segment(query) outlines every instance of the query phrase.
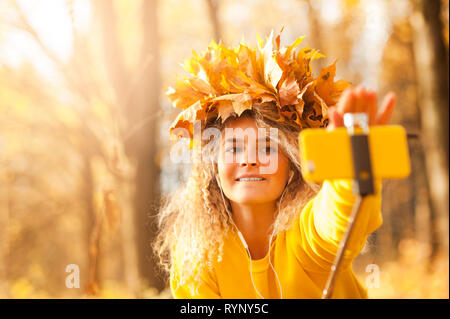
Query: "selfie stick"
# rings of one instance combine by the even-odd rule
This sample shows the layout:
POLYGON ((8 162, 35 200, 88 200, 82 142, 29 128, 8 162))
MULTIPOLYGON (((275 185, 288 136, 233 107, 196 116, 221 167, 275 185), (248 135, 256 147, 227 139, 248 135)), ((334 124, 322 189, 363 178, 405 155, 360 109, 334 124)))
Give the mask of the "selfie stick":
POLYGON ((322 299, 329 299, 332 295, 336 278, 346 249, 363 200, 365 196, 375 193, 369 147, 369 133, 368 118, 366 113, 346 113, 344 116, 344 124, 347 129, 350 138, 352 155, 354 172, 354 176, 352 188, 353 192, 356 196, 356 201, 354 205, 344 234, 339 246, 337 254, 333 263, 329 277, 322 295, 322 299), (355 125, 357 125, 362 129, 362 133, 355 134, 355 125))

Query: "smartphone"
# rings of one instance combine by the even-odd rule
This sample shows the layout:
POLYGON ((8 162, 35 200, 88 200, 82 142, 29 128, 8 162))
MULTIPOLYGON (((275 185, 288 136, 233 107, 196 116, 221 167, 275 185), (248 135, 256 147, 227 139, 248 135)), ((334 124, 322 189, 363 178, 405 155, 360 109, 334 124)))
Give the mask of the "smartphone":
MULTIPOLYGON (((302 167, 302 174, 305 179, 314 182, 321 182, 326 179, 354 179, 353 165, 351 147, 350 135, 345 127, 341 127, 330 130, 324 128, 312 129, 303 129, 299 135, 299 144, 302 167)), ((406 133, 405 129, 399 125, 385 125, 381 126, 370 126, 368 135, 370 156, 373 177, 376 179, 395 179, 407 177, 410 173, 410 163, 409 152, 406 133)), ((356 126, 354 134, 361 134, 362 130, 356 126)))

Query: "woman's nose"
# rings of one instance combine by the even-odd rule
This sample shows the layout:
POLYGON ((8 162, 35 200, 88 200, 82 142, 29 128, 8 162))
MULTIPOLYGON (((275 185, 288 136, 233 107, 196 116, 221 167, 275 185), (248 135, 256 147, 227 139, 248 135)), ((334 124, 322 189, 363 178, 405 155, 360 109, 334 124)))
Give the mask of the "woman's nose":
POLYGON ((240 164, 241 167, 252 166, 257 166, 257 163, 255 162, 246 161, 242 161, 240 164))
POLYGON ((239 163, 241 167, 250 166, 258 166, 257 152, 255 151, 249 150, 247 149, 242 155, 240 159, 240 163, 239 163))

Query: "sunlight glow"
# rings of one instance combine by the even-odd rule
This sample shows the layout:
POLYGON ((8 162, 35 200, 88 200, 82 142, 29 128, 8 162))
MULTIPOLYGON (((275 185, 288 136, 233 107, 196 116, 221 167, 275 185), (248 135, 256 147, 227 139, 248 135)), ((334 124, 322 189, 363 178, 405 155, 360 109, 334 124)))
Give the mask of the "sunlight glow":
POLYGON ((355 42, 349 67, 358 70, 363 77, 361 84, 375 90, 378 90, 378 76, 380 71, 383 52, 392 30, 392 25, 390 21, 386 5, 386 1, 372 0, 362 0, 365 9, 366 21, 363 31, 360 38, 355 42))
POLYGON ((59 58, 64 61, 68 60, 72 51, 72 25, 70 16, 66 6, 65 7, 65 2, 61 1, 43 0, 45 1, 22 0, 18 0, 18 3, 26 16, 30 24, 36 31, 45 45, 59 58))
MULTIPOLYGON (((17 0, 18 4, 32 28, 36 31, 45 47, 63 63, 67 63, 71 57, 73 49, 73 31, 84 33, 88 32, 91 16, 91 12, 90 1, 86 0, 60 1, 48 0, 17 0)), ((13 67, 17 67, 24 63, 31 63, 39 73, 47 77, 54 75, 52 71, 51 63, 30 35, 16 29, 12 29, 5 37, 0 49, 0 57, 3 63, 13 67)))
POLYGON ((322 0, 320 5, 321 17, 321 18, 329 24, 333 26, 333 25, 337 25, 341 20, 342 14, 341 15, 340 1, 338 0, 325 0, 327 1, 322 0))

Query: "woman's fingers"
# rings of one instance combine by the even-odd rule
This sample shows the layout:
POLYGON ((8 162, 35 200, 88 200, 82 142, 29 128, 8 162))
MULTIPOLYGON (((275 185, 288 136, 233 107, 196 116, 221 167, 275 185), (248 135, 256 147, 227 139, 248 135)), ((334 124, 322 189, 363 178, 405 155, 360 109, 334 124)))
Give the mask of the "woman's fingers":
POLYGON ((377 110, 378 106, 377 96, 375 92, 373 91, 368 91, 367 94, 367 108, 366 112, 369 118, 369 125, 374 125, 376 121, 377 110))
POLYGON ((365 88, 359 86, 359 87, 356 88, 355 93, 355 100, 353 112, 356 113, 362 113, 366 112, 367 104, 367 92, 365 89, 365 88))
POLYGON ((395 93, 391 92, 386 96, 385 97, 383 101, 382 106, 378 115, 375 122, 375 125, 386 125, 389 121, 393 111, 394 107, 395 107, 396 97, 395 93))
POLYGON ((342 115, 346 113, 353 112, 354 112, 355 96, 354 92, 351 88, 347 88, 343 93, 340 99, 339 100, 336 111, 342 115))
POLYGON ((328 109, 328 113, 329 121, 328 129, 334 129, 334 128, 343 126, 343 121, 342 117, 337 110, 337 108, 335 107, 331 107, 333 108, 328 109))
POLYGON ((336 128, 334 117, 334 112, 335 108, 333 107, 328 109, 328 123, 327 128, 328 130, 332 130, 332 129, 336 128))
POLYGON ((345 113, 365 113, 368 115, 369 125, 384 125, 388 123, 392 114, 395 104, 396 98, 394 93, 392 92, 385 97, 379 112, 377 94, 371 90, 367 90, 362 87, 358 87, 354 88, 349 88, 344 91, 336 106, 329 109, 329 127, 332 128, 344 126, 343 117, 345 113))

